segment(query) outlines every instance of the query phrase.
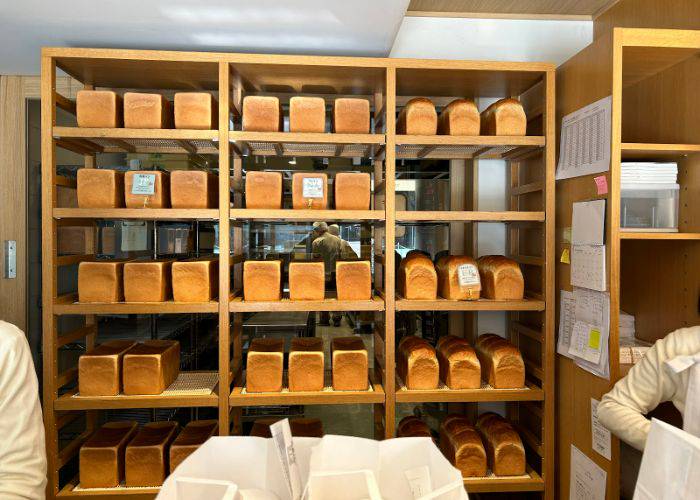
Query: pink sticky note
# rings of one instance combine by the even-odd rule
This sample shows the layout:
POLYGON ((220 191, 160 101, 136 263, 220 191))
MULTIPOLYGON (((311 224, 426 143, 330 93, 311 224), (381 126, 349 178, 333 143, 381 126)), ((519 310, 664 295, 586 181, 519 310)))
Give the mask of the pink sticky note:
POLYGON ((601 175, 594 178, 597 187, 597 191, 598 195, 603 195, 608 193, 607 177, 605 175, 601 175))

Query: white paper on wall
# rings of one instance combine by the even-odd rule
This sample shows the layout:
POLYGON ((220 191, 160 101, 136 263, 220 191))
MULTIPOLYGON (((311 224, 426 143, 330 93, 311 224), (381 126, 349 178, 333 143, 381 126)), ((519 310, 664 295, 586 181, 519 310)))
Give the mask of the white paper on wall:
POLYGON ((599 401, 591 397, 591 427, 592 449, 608 460, 611 460, 611 432, 597 419, 597 409, 599 401))
POLYGON ((571 271, 570 280, 572 286, 581 287, 603 292, 607 290, 606 277, 606 249, 605 245, 573 245, 571 252, 571 271))
POLYGON ((570 358, 572 357, 569 353, 570 339, 573 327, 575 317, 574 306, 574 296, 573 292, 565 290, 561 290, 560 299, 560 310, 559 327, 557 341, 557 352, 560 354, 570 358))
POLYGON ((605 500, 607 474, 605 470, 600 467, 574 445, 571 445, 570 476, 570 485, 569 500, 605 500))
POLYGON ((571 243, 574 245, 603 245, 605 242, 605 225, 606 203, 605 199, 598 200, 586 201, 573 203, 572 223, 571 234, 571 243))

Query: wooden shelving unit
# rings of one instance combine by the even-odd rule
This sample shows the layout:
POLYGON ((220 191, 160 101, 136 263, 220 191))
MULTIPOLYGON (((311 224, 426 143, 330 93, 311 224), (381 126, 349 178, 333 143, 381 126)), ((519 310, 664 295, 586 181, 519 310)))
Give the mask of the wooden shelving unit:
MULTIPOLYGON (((569 245, 562 240, 563 229, 571 225, 572 202, 595 199, 607 199, 606 230, 607 285, 610 296, 610 380, 597 377, 578 367, 566 357, 557 356, 558 470, 557 497, 567 497, 569 489, 570 446, 575 445, 607 472, 607 498, 611 500, 620 498, 620 442, 613 436, 611 461, 592 450, 590 398, 600 399, 631 367, 619 362, 619 311, 624 311, 635 316, 636 337, 652 343, 675 329, 700 323, 698 307, 698 284, 700 280, 700 149, 700 118, 697 112, 696 82, 700 74, 700 31, 617 28, 608 35, 602 36, 561 66, 557 72, 557 118, 612 94, 611 167, 607 174, 608 194, 598 195, 591 175, 557 182, 557 256, 569 245), (680 187, 679 224, 677 233, 627 231, 620 227, 621 161, 677 161, 680 187)), ((570 289, 570 265, 557 262, 557 289, 570 289)))
POLYGON ((396 404, 429 402, 454 403, 504 402, 509 416, 522 430, 529 457, 527 477, 464 479, 469 492, 539 491, 546 499, 554 499, 554 404, 553 400, 554 304, 554 67, 549 64, 326 57, 90 49, 49 48, 42 51, 43 319, 44 407, 49 465, 49 498, 67 496, 152 498, 158 489, 80 490, 77 479, 61 484, 58 472, 70 462, 97 424, 97 410, 135 408, 217 407, 221 435, 240 433, 244 406, 368 404, 372 406, 377 439, 395 436, 396 404), (98 219, 214 221, 219 224, 219 301, 198 304, 164 303, 80 304, 73 293, 58 292, 57 268, 96 258, 92 255, 58 256, 55 230, 61 225, 94 226, 98 219), (88 398, 74 395, 75 367, 58 371, 58 348, 84 338, 87 350, 96 344, 96 316, 103 314, 166 314, 170 313, 206 313, 218 316, 218 385, 210 394, 88 398), (247 393, 244 381, 242 314, 266 311, 367 311, 375 315, 374 358, 369 365, 371 390, 344 392, 329 390, 311 393, 247 393), (318 220, 356 222, 373 229, 374 248, 361 257, 374 261, 374 297, 368 301, 339 301, 331 295, 322 301, 245 302, 242 298, 243 227, 251 223, 309 222, 318 220), (466 391, 407 391, 398 384, 395 369, 395 316, 406 311, 448 311, 455 332, 473 340, 478 311, 505 311, 509 316, 507 336, 524 351, 527 369, 527 388, 516 390, 495 390, 488 387, 466 391), (85 168, 96 167, 96 155, 104 153, 181 153, 191 155, 216 155, 219 171, 219 209, 202 210, 148 209, 81 210, 57 205, 56 186, 75 188, 75 182, 56 174, 56 147, 83 155, 85 168), (397 225, 442 224, 454 229, 450 250, 476 255, 476 226, 483 223, 506 223, 509 255, 523 265, 528 298, 521 301, 406 301, 395 295, 395 246, 397 225), (243 202, 244 162, 248 156, 362 158, 370 162, 375 188, 371 210, 247 210, 243 202), (61 69, 88 88, 155 89, 167 95, 176 90, 204 89, 218 96, 220 128, 216 130, 164 130, 86 129, 56 126, 56 107, 74 112, 74 103, 55 92, 56 69, 61 69), (374 127, 371 134, 333 134, 252 133, 239 130, 243 96, 275 92, 285 106, 290 96, 322 87, 328 104, 337 96, 356 96, 370 99, 374 127), (485 137, 407 136, 395 135, 396 115, 410 96, 430 96, 441 107, 454 97, 520 97, 529 118, 527 137, 485 137), (453 204, 450 211, 397 211, 395 204, 397 160, 446 159, 456 163, 451 175, 453 204), (506 159, 510 173, 507 211, 479 211, 477 196, 479 159, 506 159), (59 437, 74 413, 85 414, 85 431, 65 446, 59 437), (61 316, 83 317, 84 324, 68 332, 58 326, 61 316))

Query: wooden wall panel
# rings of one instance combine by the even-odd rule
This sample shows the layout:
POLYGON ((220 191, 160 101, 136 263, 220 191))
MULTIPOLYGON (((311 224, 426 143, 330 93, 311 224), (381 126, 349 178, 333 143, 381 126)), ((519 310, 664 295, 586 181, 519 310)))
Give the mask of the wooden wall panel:
POLYGON ((683 29, 700 29, 700 7, 697 0, 621 0, 597 17, 594 22, 594 40, 612 32, 613 27, 637 27, 683 29))

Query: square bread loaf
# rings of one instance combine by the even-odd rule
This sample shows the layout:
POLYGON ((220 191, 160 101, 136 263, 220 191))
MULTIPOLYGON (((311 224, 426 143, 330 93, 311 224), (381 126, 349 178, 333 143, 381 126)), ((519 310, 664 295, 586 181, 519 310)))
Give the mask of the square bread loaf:
POLYGON ((292 174, 292 201, 293 209, 315 209, 322 210, 328 208, 328 177, 326 173, 298 172, 292 174))
POLYGON ((277 338, 256 338, 251 341, 247 356, 246 379, 246 388, 247 392, 280 392, 282 388, 283 367, 284 359, 284 340, 277 338))
POLYGON ((325 106, 325 100, 320 97, 295 96, 290 98, 289 109, 289 124, 290 132, 295 133, 321 133, 325 132, 326 115, 325 106))
POLYGON ((281 300, 282 269, 282 261, 276 260, 268 260, 260 261, 246 260, 243 265, 243 292, 245 301, 277 301, 281 300))
POLYGON ((180 370, 180 345, 178 341, 170 340, 149 340, 135 346, 123 356, 123 392, 127 395, 153 395, 160 394, 176 380, 180 370))
POLYGON ((126 302, 162 302, 168 300, 171 295, 171 272, 172 260, 160 260, 156 261, 133 261, 124 264, 123 276, 124 282, 124 297, 126 302))
POLYGON ((126 422, 107 422, 100 428, 81 446, 79 454, 79 467, 80 487, 85 488, 111 488, 119 486, 125 475, 125 452, 127 445, 136 433, 138 427, 136 422, 130 421, 126 422))
POLYGON ((198 258, 188 259, 188 260, 173 262, 171 271, 172 275, 172 284, 173 300, 176 302, 208 302, 216 299, 218 295, 218 272, 219 264, 218 259, 214 258, 204 259, 198 258))
POLYGON ((372 282, 370 261, 336 261, 336 291, 338 300, 371 300, 372 296, 372 282))
POLYGON ((115 396, 121 393, 122 385, 122 362, 124 354, 134 346, 135 342, 128 340, 111 340, 101 344, 81 355, 78 362, 78 369, 79 373, 78 380, 80 396, 115 396))
POLYGON ((450 300, 475 300, 479 299, 481 290, 481 282, 477 262, 469 256, 456 256, 452 255, 439 258, 435 266, 438 278, 438 289, 440 297, 450 300))
POLYGON ((79 208, 117 208, 124 207, 124 176, 123 172, 110 169, 81 168, 77 172, 77 200, 79 208))
POLYGON ((486 135, 509 136, 522 136, 526 135, 527 123, 527 119, 522 105, 517 99, 507 98, 498 101, 489 106, 481 115, 481 134, 486 135))
POLYGON ((438 133, 443 135, 462 136, 476 136, 480 135, 480 114, 474 101, 466 99, 456 99, 448 104, 439 115, 438 120, 438 133))
POLYGON ((115 128, 122 127, 122 112, 123 108, 121 96, 112 91, 106 90, 81 90, 77 92, 76 101, 76 114, 78 127, 89 128, 115 128))
POLYGON ((245 196, 246 208, 253 209, 282 209, 283 187, 282 172, 247 171, 245 181, 245 196))
POLYGON ((334 390, 343 391, 362 391, 367 390, 369 385, 368 378, 368 354, 361 337, 352 336, 354 337, 338 337, 333 339, 331 344, 332 352, 332 382, 334 390))
POLYGON ((218 205, 218 177, 208 172, 196 170, 175 170, 170 175, 170 200, 172 208, 183 209, 197 209, 216 208, 218 205))
POLYGON ((401 339, 398 349, 397 362, 398 371, 407 389, 412 390, 432 390, 437 388, 439 384, 439 365, 435 350, 425 339, 410 335, 401 339))
POLYGON ((315 261, 313 262, 290 262, 289 267, 289 288, 290 300, 323 300, 325 295, 325 267, 323 261, 315 261))
POLYGON ((127 208, 168 208, 170 205, 170 199, 169 174, 165 172, 153 170, 153 171, 127 171, 124 178, 125 184, 124 189, 125 203, 127 208), (150 185, 152 188, 153 194, 138 194, 141 189, 151 190, 150 185), (134 187, 135 179, 138 179, 136 188, 134 187), (150 184, 145 188, 141 183, 150 184))
POLYGON ((174 121, 176 129, 209 130, 218 128, 218 105, 216 99, 210 94, 206 92, 180 92, 175 94, 174 99, 174 121))
POLYGON ((324 386, 324 360, 323 339, 315 337, 295 337, 291 339, 288 363, 288 378, 289 390, 293 392, 300 391, 321 391, 324 386))
POLYGON ((244 131, 267 132, 275 132, 282 131, 283 127, 284 119, 281 105, 278 97, 270 96, 245 96, 243 100, 243 107, 242 128, 244 131))
POLYGON ((78 302, 103 303, 110 303, 121 302, 124 300, 123 283, 123 268, 125 261, 85 261, 79 263, 78 272, 78 302))
POLYGON ((369 210, 370 206, 370 189, 371 182, 369 173, 344 172, 340 172, 336 174, 334 182, 335 208, 338 210, 369 210))
POLYGON ((172 105, 162 94, 128 92, 124 94, 123 102, 124 108, 124 127, 135 129, 155 129, 172 128, 173 116, 172 105))
POLYGON ((367 134, 370 130, 370 104, 367 99, 355 98, 336 98, 334 102, 333 111, 333 125, 335 133, 348 133, 367 134))
POLYGON ((396 124, 396 133, 408 135, 435 135, 437 132, 437 125, 438 119, 436 110, 434 104, 430 99, 423 97, 417 97, 408 101, 404 107, 400 111, 396 124))
POLYGON ((125 456, 125 474, 127 487, 152 487, 161 486, 169 473, 168 458, 168 448, 175 438, 179 427, 178 423, 174 421, 164 421, 160 422, 153 422, 145 424, 127 446, 125 456))
POLYGON ((170 446, 169 451, 169 469, 170 475, 176 469, 179 464, 195 451, 211 437, 215 435, 218 431, 218 420, 195 420, 188 423, 180 432, 170 446))

